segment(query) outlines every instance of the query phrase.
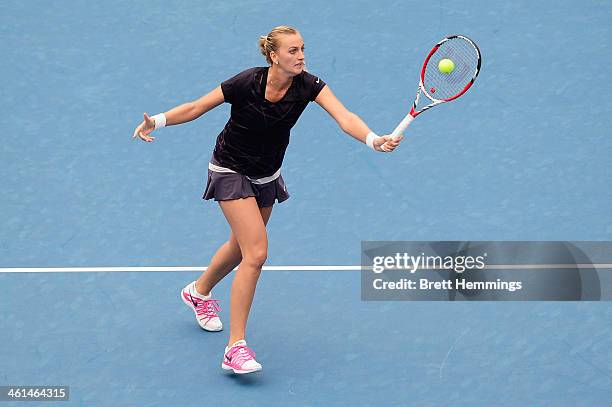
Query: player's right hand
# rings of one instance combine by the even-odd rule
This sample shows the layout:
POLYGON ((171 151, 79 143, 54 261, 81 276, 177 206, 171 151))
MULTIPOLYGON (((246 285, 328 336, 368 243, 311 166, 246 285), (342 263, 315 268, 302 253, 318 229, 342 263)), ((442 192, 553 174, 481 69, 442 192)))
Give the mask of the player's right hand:
POLYGON ((391 152, 395 150, 399 145, 404 136, 402 135, 396 138, 390 135, 384 135, 374 140, 373 144, 376 151, 385 152, 391 152))
POLYGON ((155 129, 155 120, 148 116, 146 112, 144 114, 144 120, 141 124, 137 126, 135 130, 132 138, 134 139, 138 137, 142 140, 147 142, 151 142, 156 138, 148 135, 155 129))

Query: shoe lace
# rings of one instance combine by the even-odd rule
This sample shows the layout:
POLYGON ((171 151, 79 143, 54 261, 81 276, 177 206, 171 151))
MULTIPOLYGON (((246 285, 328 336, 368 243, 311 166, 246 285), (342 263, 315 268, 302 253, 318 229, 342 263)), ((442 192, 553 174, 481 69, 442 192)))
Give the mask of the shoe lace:
POLYGON ((241 345, 233 347, 228 353, 227 357, 239 365, 241 365, 247 361, 255 359, 255 352, 251 349, 246 346, 241 345))
POLYGON ((217 317, 220 310, 219 300, 212 300, 214 299, 207 300, 197 299, 196 307, 196 311, 198 316, 202 316, 207 319, 211 319, 217 317))

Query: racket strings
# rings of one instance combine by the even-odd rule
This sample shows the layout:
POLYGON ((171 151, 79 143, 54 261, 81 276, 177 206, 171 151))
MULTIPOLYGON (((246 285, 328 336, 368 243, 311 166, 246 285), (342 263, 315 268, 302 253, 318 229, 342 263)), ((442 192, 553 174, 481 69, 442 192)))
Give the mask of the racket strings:
POLYGON ((426 65, 423 83, 425 90, 430 98, 441 100, 452 98, 461 92, 470 83, 477 73, 478 68, 479 54, 473 45, 466 39, 460 37, 456 37, 443 42, 431 57, 426 65), (440 72, 438 65, 442 59, 451 59, 455 65, 454 71, 448 73, 440 72))
POLYGON ((454 61, 457 60, 459 63, 456 64, 454 71, 455 75, 444 74, 443 78, 447 79, 448 83, 453 86, 462 83, 466 83, 465 79, 470 73, 471 64, 464 54, 455 52, 455 49, 452 48, 448 50, 448 56, 446 57, 454 61))

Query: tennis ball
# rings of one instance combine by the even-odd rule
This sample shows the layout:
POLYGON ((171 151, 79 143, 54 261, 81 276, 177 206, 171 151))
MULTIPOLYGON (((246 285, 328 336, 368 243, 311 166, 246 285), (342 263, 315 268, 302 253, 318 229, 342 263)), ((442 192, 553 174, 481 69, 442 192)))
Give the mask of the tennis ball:
POLYGON ((454 70, 455 66, 454 62, 451 60, 446 58, 439 61, 438 67, 440 72, 443 73, 449 74, 450 73, 454 70))

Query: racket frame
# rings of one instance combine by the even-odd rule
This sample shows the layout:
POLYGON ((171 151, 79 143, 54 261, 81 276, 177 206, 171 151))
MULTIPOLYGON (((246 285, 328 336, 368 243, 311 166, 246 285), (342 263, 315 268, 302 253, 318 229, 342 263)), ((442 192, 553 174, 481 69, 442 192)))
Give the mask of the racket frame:
POLYGON ((421 70, 419 83, 414 101, 410 111, 398 125, 390 135, 396 139, 402 135, 410 123, 421 113, 437 105, 454 100, 466 93, 469 88, 471 87, 479 73, 481 65, 481 54, 479 49, 475 42, 463 35, 452 35, 445 38, 439 42, 431 49, 424 62, 421 70), (431 58, 441 45, 454 38, 462 38, 472 45, 478 57, 477 66, 472 78, 460 92, 450 98, 444 99, 439 99, 435 98, 425 89, 424 84, 425 71, 428 63, 431 58), (432 102, 417 111, 416 109, 420 98, 421 92, 432 102))

